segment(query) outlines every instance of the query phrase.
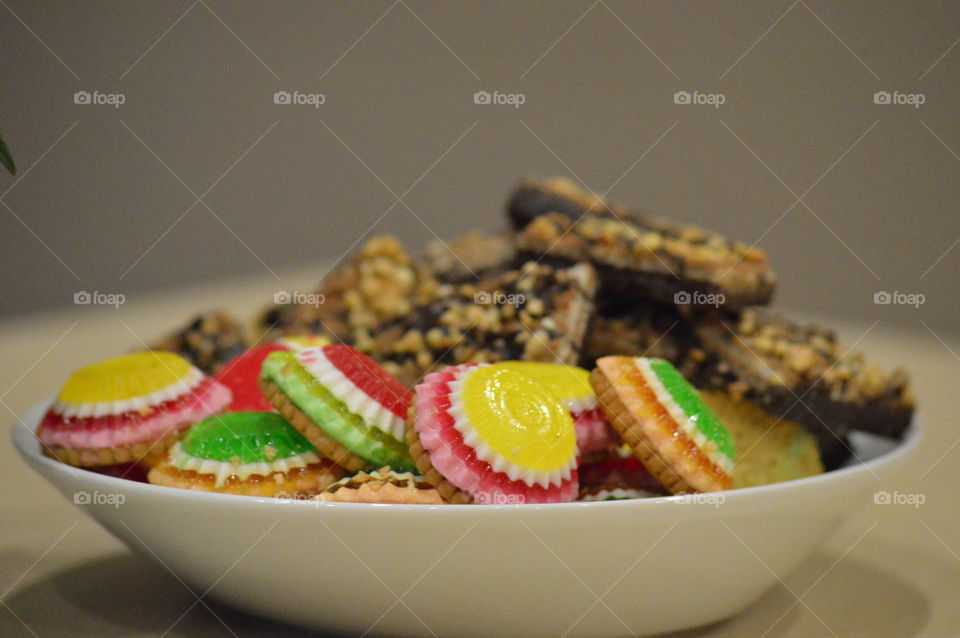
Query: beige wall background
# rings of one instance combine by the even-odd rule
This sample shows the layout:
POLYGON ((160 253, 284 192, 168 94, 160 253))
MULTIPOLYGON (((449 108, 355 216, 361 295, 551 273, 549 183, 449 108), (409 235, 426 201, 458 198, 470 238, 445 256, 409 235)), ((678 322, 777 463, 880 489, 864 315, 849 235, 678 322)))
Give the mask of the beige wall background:
POLYGON ((285 272, 315 262, 318 274, 370 233, 396 233, 418 252, 429 239, 502 226, 504 197, 520 176, 566 174, 623 203, 713 228, 767 249, 781 277, 778 306, 956 332, 960 265, 960 129, 960 5, 953 3, 830 3, 807 0, 756 3, 494 2, 228 2, 224 1, 59 3, 4 0, 0 9, 0 125, 20 168, 17 178, 0 175, 1 311, 5 317, 71 304, 77 290, 123 293, 129 301, 165 287, 218 278, 275 273, 282 290, 285 272), (878 290, 925 296, 921 306, 874 304, 878 290), (277 91, 323 94, 323 104, 274 104, 277 91), (477 91, 522 95, 522 105, 474 103, 477 91), (674 103, 677 92, 722 95, 723 105, 674 103), (922 105, 874 103, 877 91, 922 105), (75 104, 79 90, 98 100, 123 104, 75 104))

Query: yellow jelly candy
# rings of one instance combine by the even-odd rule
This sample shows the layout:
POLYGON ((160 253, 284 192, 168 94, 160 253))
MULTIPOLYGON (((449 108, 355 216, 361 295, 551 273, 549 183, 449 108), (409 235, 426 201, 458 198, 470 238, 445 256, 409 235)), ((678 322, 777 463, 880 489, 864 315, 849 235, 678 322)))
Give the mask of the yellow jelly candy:
POLYGON ((518 371, 530 377, 551 389, 562 402, 589 401, 595 399, 595 394, 591 384, 588 371, 582 368, 574 366, 530 361, 505 361, 493 365, 495 366, 518 371))
POLYGON ((570 413, 550 390, 529 376, 511 369, 499 366, 486 366, 473 369, 463 382, 461 397, 465 414, 479 437, 495 453, 524 469, 539 471, 554 471, 567 468, 576 452, 575 431, 570 413))
POLYGON ((107 402, 126 400, 146 395, 177 383, 190 375, 192 366, 180 356, 167 352, 139 352, 109 359, 81 368, 71 375, 58 397, 60 401, 74 404, 107 402))

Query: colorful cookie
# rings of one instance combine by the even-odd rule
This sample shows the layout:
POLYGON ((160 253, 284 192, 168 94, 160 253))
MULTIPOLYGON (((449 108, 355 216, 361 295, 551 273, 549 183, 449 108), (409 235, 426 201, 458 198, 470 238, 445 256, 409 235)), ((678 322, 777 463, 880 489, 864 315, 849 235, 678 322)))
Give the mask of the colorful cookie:
POLYGON ((650 472, 670 493, 706 492, 728 489, 732 486, 736 448, 730 433, 704 402, 696 391, 669 362, 661 359, 612 356, 599 359, 591 380, 608 420, 650 472))
POLYGON ((496 364, 496 366, 514 370, 527 375, 551 390, 571 414, 574 422, 579 453, 583 456, 612 449, 620 443, 618 435, 610 427, 597 401, 596 395, 590 382, 590 376, 587 370, 574 366, 528 361, 509 361, 496 364))
POLYGON ((313 443, 323 455, 352 472, 371 467, 391 466, 403 470, 413 466, 404 441, 404 424, 412 394, 369 357, 346 345, 330 345, 289 352, 275 352, 268 355, 263 364, 260 382, 261 390, 273 406, 313 443))
POLYGON ((192 426, 180 441, 174 444, 164 461, 150 471, 148 478, 151 483, 171 487, 214 492, 268 497, 275 496, 296 497, 313 495, 343 476, 343 470, 331 461, 320 458, 314 447, 279 414, 264 412, 229 412, 206 419, 192 426))
POLYGON ((217 381, 231 390, 233 399, 227 409, 233 411, 250 411, 273 412, 274 408, 263 395, 259 387, 259 379, 263 361, 272 352, 290 350, 279 343, 268 343, 253 347, 225 364, 222 370, 214 377, 217 381))
POLYGON ((273 412, 274 408, 263 395, 259 387, 259 379, 263 361, 273 351, 296 350, 308 347, 324 346, 330 343, 327 338, 316 335, 292 335, 279 338, 274 342, 251 347, 250 349, 226 363, 214 379, 229 388, 233 395, 233 401, 227 410, 236 411, 260 411, 273 412))
POLYGON ((221 410, 232 401, 230 390, 208 377, 181 357, 171 353, 149 351, 119 356, 82 368, 72 374, 41 422, 37 434, 44 447, 44 453, 70 465, 85 466, 103 466, 142 461, 151 465, 174 443, 181 431, 193 423, 221 410))
POLYGON ((759 407, 744 400, 739 400, 724 392, 701 392, 703 400, 728 428, 738 451, 733 477, 733 488, 763 485, 816 475, 824 472, 815 438, 795 423, 773 417, 759 407))
POLYGON ((340 480, 326 488, 323 492, 316 496, 316 500, 326 502, 413 504, 439 505, 444 503, 440 493, 420 476, 410 473, 398 473, 386 467, 368 473, 363 471, 340 480))
POLYGON ((407 439, 420 473, 450 503, 539 503, 572 501, 578 493, 576 437, 571 415, 551 392, 529 377, 513 370, 488 365, 464 364, 427 375, 417 387, 407 426, 407 439))

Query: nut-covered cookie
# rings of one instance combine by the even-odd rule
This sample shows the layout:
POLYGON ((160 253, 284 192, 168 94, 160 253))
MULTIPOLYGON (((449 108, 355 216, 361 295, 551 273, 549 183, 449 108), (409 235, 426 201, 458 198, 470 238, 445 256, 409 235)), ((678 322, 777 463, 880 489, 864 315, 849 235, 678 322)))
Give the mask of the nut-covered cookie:
POLYGON ((885 436, 899 437, 910 423, 914 404, 906 373, 899 369, 888 375, 867 362, 859 352, 853 352, 840 342, 833 331, 816 325, 801 325, 768 310, 752 307, 744 311, 738 319, 716 317, 696 325, 695 329, 700 346, 707 356, 707 362, 701 366, 697 381, 701 387, 726 390, 735 396, 746 398, 776 416, 799 423, 815 434, 842 437, 851 429, 861 430, 885 436))
POLYGON ((721 306, 730 309, 769 303, 777 281, 763 251, 696 226, 677 223, 612 204, 565 178, 552 178, 544 180, 524 180, 512 193, 506 208, 511 222, 520 233, 517 243, 520 256, 563 263, 589 261, 597 267, 602 286, 601 295, 605 300, 644 298, 662 302, 684 304, 695 310, 721 306))
POLYGON ((507 212, 511 223, 515 229, 522 229, 539 216, 551 212, 557 212, 571 219, 576 220, 587 214, 592 214, 624 219, 634 218, 634 214, 624 208, 611 205, 599 196, 582 188, 570 179, 562 177, 553 177, 544 179, 526 179, 520 182, 510 195, 507 206, 507 212))
POLYGON ((415 306, 428 302, 434 296, 437 284, 436 280, 425 266, 416 264, 395 237, 387 235, 374 237, 365 242, 348 263, 327 275, 315 295, 303 304, 276 305, 268 309, 259 320, 261 330, 269 330, 274 335, 318 334, 331 336, 333 340, 351 344, 363 349, 369 344, 371 332, 383 324, 407 316, 415 306))
POLYGON ((586 215, 575 221, 555 211, 534 219, 517 237, 518 251, 522 257, 560 264, 587 262, 596 266, 604 298, 633 298, 688 306, 690 310, 712 310, 720 307, 731 310, 748 305, 763 305, 771 299, 776 279, 762 250, 729 240, 694 226, 672 226, 662 222, 656 224, 598 215, 586 215))
POLYGON ((373 343, 366 351, 404 383, 411 386, 429 371, 442 364, 452 365, 467 362, 494 362, 504 360, 520 360, 575 364, 579 361, 596 290, 596 281, 592 267, 586 264, 560 269, 529 263, 519 269, 475 284, 446 285, 432 302, 415 307, 404 319, 383 326, 373 333, 373 343))
POLYGON ((173 352, 185 358, 206 374, 216 374, 225 363, 244 352, 248 345, 240 323, 225 313, 218 310, 198 314, 180 329, 150 344, 150 350, 173 352))

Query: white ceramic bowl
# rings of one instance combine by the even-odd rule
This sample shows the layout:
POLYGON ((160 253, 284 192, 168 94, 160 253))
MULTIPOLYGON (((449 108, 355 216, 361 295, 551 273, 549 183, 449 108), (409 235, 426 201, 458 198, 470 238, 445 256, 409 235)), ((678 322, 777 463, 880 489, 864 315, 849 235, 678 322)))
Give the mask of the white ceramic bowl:
POLYGON ((33 431, 47 406, 36 405, 13 430, 13 441, 24 459, 68 498, 141 556, 163 564, 194 589, 247 612, 318 629, 392 636, 581 636, 646 635, 707 624, 739 613, 806 559, 859 507, 871 501, 880 481, 896 480, 909 466, 922 432, 916 422, 900 445, 865 436, 856 438, 857 455, 866 462, 811 478, 769 486, 730 491, 698 499, 674 497, 627 501, 544 505, 413 506, 300 502, 195 492, 131 482, 66 466, 42 456, 33 431))

